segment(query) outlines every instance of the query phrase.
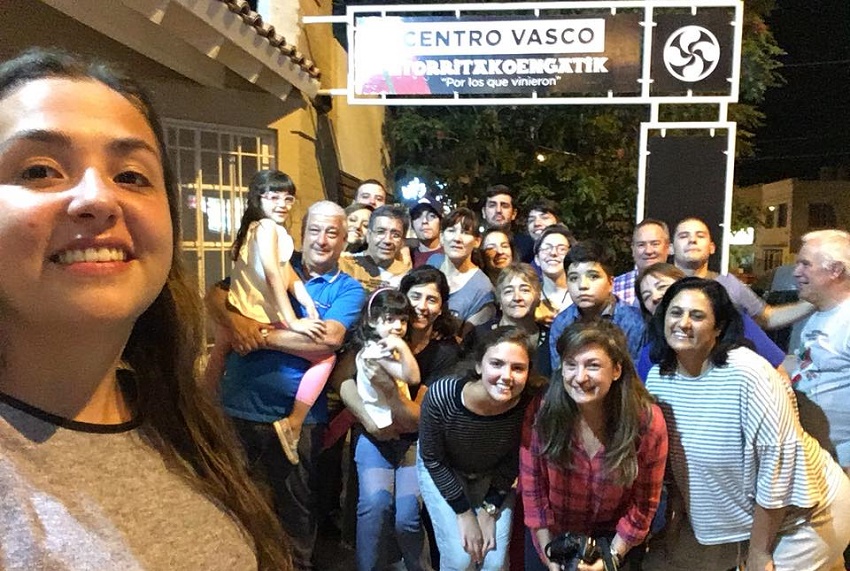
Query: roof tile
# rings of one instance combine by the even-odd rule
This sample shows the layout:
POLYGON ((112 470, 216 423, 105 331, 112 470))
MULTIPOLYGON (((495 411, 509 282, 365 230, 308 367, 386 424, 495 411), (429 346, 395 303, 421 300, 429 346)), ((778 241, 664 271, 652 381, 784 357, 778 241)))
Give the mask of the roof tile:
POLYGON ((252 10, 247 0, 216 0, 227 5, 230 11, 240 16, 244 23, 254 29, 258 35, 267 39, 271 46, 278 49, 295 64, 299 66, 312 77, 316 79, 321 79, 321 71, 314 62, 306 58, 302 53, 298 51, 296 46, 287 43, 284 37, 276 34, 274 27, 263 22, 261 15, 252 10))

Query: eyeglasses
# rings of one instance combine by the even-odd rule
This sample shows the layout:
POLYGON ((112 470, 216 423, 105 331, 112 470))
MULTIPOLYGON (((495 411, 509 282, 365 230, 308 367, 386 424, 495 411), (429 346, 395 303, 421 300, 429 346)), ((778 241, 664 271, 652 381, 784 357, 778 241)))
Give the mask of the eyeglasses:
POLYGON ((404 236, 400 231, 383 228, 376 228, 371 232, 378 240, 383 240, 387 238, 393 241, 401 241, 404 236))
POLYGON ((292 205, 295 201, 295 197, 291 194, 279 192, 267 192, 261 195, 261 199, 267 200, 274 203, 279 203, 281 202, 287 205, 292 205))
POLYGON ((567 245, 558 245, 546 244, 539 247, 539 253, 545 254, 554 253, 560 256, 565 256, 569 251, 570 247, 567 245))

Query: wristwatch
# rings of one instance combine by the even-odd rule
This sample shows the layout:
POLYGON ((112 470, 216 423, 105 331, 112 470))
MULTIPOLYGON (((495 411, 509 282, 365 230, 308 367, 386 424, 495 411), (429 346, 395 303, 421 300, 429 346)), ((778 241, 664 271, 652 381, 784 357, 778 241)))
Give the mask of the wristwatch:
POLYGON ((481 507, 489 516, 496 518, 499 513, 499 508, 492 504, 486 501, 482 501, 481 507))
POLYGON ((623 560, 623 556, 612 546, 610 550, 611 556, 615 564, 617 570, 622 566, 623 560))

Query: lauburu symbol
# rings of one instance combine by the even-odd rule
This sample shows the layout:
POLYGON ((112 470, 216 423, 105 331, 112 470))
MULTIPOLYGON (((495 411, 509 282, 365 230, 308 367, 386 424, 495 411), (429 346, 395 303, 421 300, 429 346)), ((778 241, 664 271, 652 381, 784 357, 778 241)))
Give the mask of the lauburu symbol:
POLYGON ((697 82, 709 76, 714 70, 719 60, 720 52, 720 45, 715 36, 708 30, 699 26, 692 25, 680 28, 671 34, 664 46, 663 59, 666 67, 670 74, 682 81, 689 82, 697 82))

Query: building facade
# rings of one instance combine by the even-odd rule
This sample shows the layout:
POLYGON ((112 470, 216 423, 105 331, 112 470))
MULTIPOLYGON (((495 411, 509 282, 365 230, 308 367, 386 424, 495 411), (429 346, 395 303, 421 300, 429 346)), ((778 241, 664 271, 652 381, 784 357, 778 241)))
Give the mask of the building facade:
POLYGON ((850 228, 850 180, 801 180, 792 178, 769 183, 735 189, 735 199, 756 207, 762 214, 762 224, 755 229, 755 237, 751 248, 752 264, 751 272, 756 276, 760 276, 781 265, 791 263, 799 250, 802 236, 810 231, 829 228, 850 228))

